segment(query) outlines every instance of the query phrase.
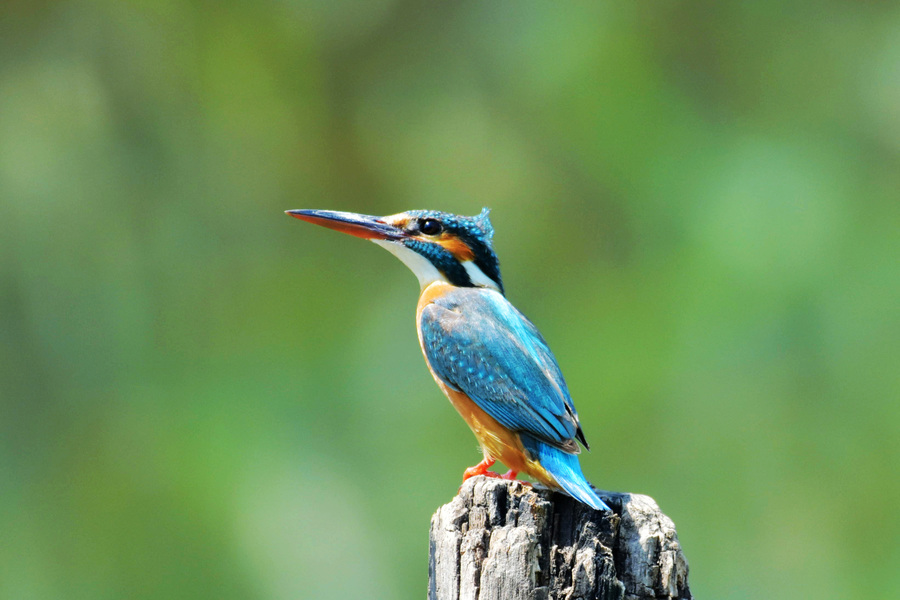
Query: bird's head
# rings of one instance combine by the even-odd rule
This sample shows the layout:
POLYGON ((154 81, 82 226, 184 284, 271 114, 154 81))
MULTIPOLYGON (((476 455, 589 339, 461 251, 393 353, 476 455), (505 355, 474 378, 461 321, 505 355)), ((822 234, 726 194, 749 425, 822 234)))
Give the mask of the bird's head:
POLYGON ((302 220, 372 241, 394 254, 417 275, 422 288, 435 281, 445 281, 460 287, 486 287, 504 293, 498 260, 491 244, 493 230, 485 207, 479 215, 468 217, 438 211, 414 210, 383 217, 379 217, 343 212, 319 210, 290 210, 285 213, 302 220))

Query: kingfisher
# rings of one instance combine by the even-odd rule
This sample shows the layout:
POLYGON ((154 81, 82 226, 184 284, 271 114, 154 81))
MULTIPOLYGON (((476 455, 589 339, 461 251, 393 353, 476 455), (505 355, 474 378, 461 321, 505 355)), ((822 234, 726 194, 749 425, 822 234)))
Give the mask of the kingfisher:
POLYGON ((564 492, 596 510, 610 510, 584 476, 579 463, 580 443, 589 450, 576 410, 556 359, 536 327, 507 300, 497 257, 492 246, 493 230, 487 209, 472 217, 431 210, 413 210, 381 217, 338 211, 303 209, 285 211, 289 216, 371 241, 395 255, 417 276, 421 288, 415 316, 419 342, 432 377, 477 437, 484 460, 464 471, 463 480, 479 475, 513 480, 521 472, 550 488, 564 492), (489 470, 498 459, 510 470, 503 476, 489 470))

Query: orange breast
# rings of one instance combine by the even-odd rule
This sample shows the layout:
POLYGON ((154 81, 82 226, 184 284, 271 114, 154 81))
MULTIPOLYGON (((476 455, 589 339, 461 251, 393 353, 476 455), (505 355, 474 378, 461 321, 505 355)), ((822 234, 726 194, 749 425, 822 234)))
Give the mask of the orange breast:
MULTIPOLYGON (((512 470, 526 473, 542 483, 551 487, 559 487, 548 472, 537 462, 529 458, 517 433, 505 427, 488 414, 463 392, 452 389, 433 370, 426 354, 426 362, 436 382, 471 429, 487 454, 500 461, 512 470)), ((424 289, 420 297, 417 312, 417 326, 421 321, 421 313, 425 307, 452 289, 451 285, 444 282, 435 282, 424 289)), ((422 343, 421 328, 417 327, 419 331, 419 339, 424 355, 424 347, 422 343)))

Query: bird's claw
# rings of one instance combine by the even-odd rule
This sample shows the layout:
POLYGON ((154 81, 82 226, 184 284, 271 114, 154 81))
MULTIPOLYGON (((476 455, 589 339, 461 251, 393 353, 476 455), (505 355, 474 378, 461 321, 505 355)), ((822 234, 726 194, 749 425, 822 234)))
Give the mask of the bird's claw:
POLYGON ((465 469, 463 477, 463 482, 472 477, 482 475, 489 477, 500 477, 499 474, 489 471, 489 469, 495 462, 495 460, 490 458, 485 458, 482 462, 472 467, 465 469))

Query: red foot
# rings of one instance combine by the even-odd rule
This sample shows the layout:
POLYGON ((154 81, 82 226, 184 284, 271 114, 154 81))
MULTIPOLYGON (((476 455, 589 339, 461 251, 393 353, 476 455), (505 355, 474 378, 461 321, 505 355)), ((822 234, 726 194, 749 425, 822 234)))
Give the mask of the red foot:
POLYGON ((490 477, 501 477, 496 473, 487 470, 495 463, 494 459, 486 457, 482 462, 472 467, 468 468, 464 471, 463 482, 474 476, 483 475, 490 477))

